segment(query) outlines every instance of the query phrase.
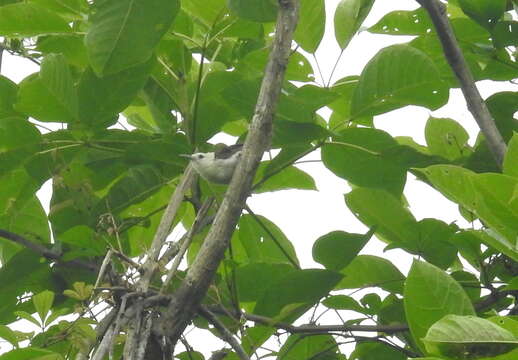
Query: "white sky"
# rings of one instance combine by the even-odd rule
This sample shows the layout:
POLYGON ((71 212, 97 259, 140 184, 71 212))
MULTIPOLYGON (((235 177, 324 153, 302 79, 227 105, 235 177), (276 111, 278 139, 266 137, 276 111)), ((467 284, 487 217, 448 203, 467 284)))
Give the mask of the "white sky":
MULTIPOLYGON (((348 211, 342 196, 350 190, 345 181, 337 177, 324 167, 322 163, 305 163, 298 166, 316 179, 318 191, 300 191, 294 190, 255 195, 248 200, 248 204, 256 213, 264 215, 281 228, 294 245, 303 267, 321 267, 312 261, 311 248, 317 238, 333 230, 363 233, 368 230, 348 211)), ((469 132, 471 145, 478 131, 476 124, 467 110, 463 99, 458 90, 451 90, 450 95, 450 102, 440 110, 432 112, 427 109, 411 106, 391 112, 375 118, 375 127, 385 130, 393 136, 410 136, 419 143, 424 144, 424 127, 429 116, 454 118, 469 132)), ((450 202, 422 182, 417 181, 409 174, 404 193, 408 200, 412 212, 418 220, 429 217, 440 219, 448 223, 455 221, 461 226, 468 226, 459 214, 456 205, 450 202)), ((364 31, 352 40, 336 70, 333 80, 349 75, 359 74, 366 63, 382 48, 397 42, 406 42, 411 38, 371 34, 364 31)), ((326 81, 340 51, 334 38, 332 19, 338 0, 326 0, 327 14, 326 34, 316 56, 326 81)), ((38 71, 38 67, 29 61, 11 56, 4 52, 1 74, 18 83, 28 74, 38 71)), ((361 253, 387 257, 406 275, 413 258, 408 254, 396 249, 383 253, 384 244, 376 240, 371 240, 361 253)), ((376 1, 370 14, 364 24, 365 28, 373 25, 385 14, 394 10, 411 10, 418 7, 414 0, 392 0, 390 1, 376 1)), ((493 93, 517 88, 507 83, 486 82, 478 83, 483 98, 487 97, 493 93)), ((44 206, 48 210, 51 187, 47 183, 38 194, 44 206)), ((204 336, 204 344, 215 350, 218 345, 209 345, 210 336, 204 336)), ((309 159, 319 159, 319 154, 312 154, 309 159)))

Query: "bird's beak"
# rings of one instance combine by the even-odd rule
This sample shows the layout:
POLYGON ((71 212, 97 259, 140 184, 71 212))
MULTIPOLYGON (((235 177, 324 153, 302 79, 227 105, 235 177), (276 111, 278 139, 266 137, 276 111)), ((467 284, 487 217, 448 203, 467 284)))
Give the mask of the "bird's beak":
POLYGON ((190 159, 192 159, 192 155, 186 154, 179 154, 178 156, 190 159))

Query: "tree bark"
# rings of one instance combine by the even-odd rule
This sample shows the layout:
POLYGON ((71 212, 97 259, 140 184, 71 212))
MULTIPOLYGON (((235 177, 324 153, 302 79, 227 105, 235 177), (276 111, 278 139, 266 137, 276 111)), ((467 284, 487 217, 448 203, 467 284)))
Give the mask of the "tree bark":
POLYGON ((229 244, 230 239, 250 191, 254 175, 264 152, 270 145, 272 133, 272 122, 281 89, 285 71, 291 50, 292 39, 298 16, 299 0, 279 0, 279 9, 273 46, 261 86, 253 118, 250 125, 249 132, 243 147, 242 155, 231 182, 211 228, 204 242, 179 289, 174 293, 171 301, 155 331, 169 339, 170 345, 174 346, 197 311, 199 305, 204 296, 229 244))

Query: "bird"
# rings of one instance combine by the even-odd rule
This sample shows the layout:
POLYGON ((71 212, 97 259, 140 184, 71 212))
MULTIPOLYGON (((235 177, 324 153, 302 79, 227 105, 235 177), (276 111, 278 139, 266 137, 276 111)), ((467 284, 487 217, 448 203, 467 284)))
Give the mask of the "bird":
POLYGON ((190 159, 193 167, 197 173, 207 181, 218 184, 229 184, 232 178, 235 169, 242 152, 243 144, 237 144, 228 146, 224 144, 217 144, 215 147, 214 152, 197 152, 190 155, 188 154, 180 154, 179 156, 190 159))

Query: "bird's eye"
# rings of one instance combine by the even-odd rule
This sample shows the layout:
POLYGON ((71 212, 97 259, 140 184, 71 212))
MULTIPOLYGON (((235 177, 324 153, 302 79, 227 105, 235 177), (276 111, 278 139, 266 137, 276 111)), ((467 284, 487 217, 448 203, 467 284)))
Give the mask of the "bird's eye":
POLYGON ((205 156, 202 154, 200 154, 197 156, 199 160, 200 159, 201 159, 205 156))

